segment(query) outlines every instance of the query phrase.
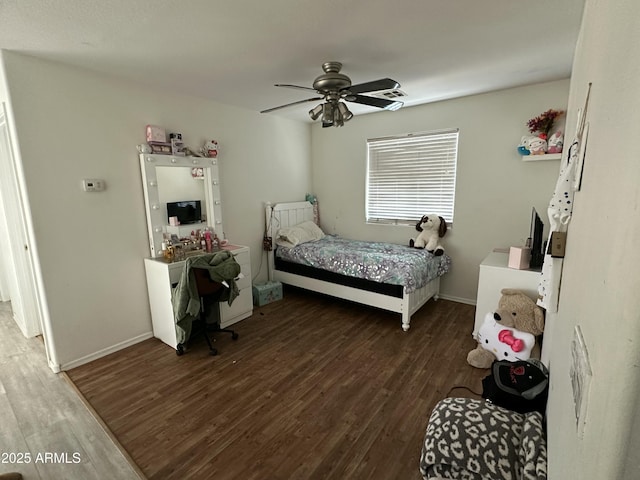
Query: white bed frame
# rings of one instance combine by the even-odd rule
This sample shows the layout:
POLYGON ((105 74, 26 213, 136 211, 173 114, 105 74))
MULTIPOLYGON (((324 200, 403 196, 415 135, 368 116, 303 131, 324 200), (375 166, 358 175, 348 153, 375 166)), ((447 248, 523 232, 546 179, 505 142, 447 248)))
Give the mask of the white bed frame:
POLYGON ((276 204, 266 203, 266 220, 267 230, 272 242, 272 249, 269 253, 268 263, 269 279, 343 299, 387 310, 401 314, 403 331, 409 331, 411 316, 431 298, 438 299, 439 289, 439 277, 433 280, 422 288, 410 293, 403 291, 402 298, 371 292, 286 272, 276 270, 274 262, 274 251, 276 234, 279 228, 296 225, 304 221, 313 220, 313 206, 307 201, 303 202, 282 203, 276 204))

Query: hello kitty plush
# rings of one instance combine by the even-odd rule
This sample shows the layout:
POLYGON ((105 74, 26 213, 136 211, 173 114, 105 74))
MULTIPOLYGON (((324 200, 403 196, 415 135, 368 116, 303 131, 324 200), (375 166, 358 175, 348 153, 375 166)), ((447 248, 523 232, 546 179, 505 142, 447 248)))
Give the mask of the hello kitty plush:
POLYGON ((445 235, 447 231, 447 227, 445 219, 443 217, 435 215, 424 215, 416 225, 416 230, 420 232, 416 239, 411 239, 409 243, 411 248, 425 249, 437 256, 443 255, 444 249, 438 240, 445 235))
POLYGON ((485 317, 484 321, 477 334, 477 339, 478 343, 483 349, 492 353, 496 359, 512 361, 523 360, 527 360, 531 357, 531 353, 535 343, 535 336, 530 333, 507 327, 499 322, 500 316, 496 320, 494 312, 489 312, 485 317))
POLYGON ((563 149, 563 131, 557 131, 552 134, 549 138, 548 143, 548 148, 547 153, 561 153, 563 149))
POLYGON ((206 157, 215 158, 217 157, 219 151, 219 147, 217 141, 213 140, 207 140, 202 148, 202 152, 206 157))
POLYGON ((540 140, 539 137, 529 135, 521 136, 521 140, 519 146, 517 147, 518 151, 521 155, 531 155, 531 145, 536 142, 540 140))
POLYGON ((531 155, 544 155, 547 151, 547 142, 545 139, 538 137, 533 137, 529 140, 528 144, 531 155))

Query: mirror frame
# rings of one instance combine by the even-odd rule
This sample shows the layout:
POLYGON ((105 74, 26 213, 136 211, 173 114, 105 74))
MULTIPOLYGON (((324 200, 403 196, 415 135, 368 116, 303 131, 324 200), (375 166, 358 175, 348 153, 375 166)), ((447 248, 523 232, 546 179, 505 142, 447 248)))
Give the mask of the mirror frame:
POLYGON ((150 256, 154 258, 162 256, 163 231, 166 224, 165 213, 159 200, 159 188, 156 167, 165 167, 186 168, 201 167, 204 171, 205 203, 207 218, 206 224, 213 229, 222 238, 224 231, 222 221, 220 186, 217 158, 165 155, 143 153, 139 155, 142 178, 150 252, 150 256))

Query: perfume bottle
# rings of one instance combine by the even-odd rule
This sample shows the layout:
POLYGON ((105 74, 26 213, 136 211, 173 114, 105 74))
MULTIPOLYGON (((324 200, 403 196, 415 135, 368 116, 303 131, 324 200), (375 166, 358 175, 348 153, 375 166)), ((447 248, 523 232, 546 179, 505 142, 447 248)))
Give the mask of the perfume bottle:
POLYGON ((206 250, 209 254, 212 250, 212 241, 211 232, 207 230, 204 235, 205 237, 206 246, 206 250))
POLYGON ((165 259, 169 262, 172 262, 174 259, 174 248, 171 242, 169 241, 167 242, 166 243, 166 247, 163 251, 163 255, 165 259))

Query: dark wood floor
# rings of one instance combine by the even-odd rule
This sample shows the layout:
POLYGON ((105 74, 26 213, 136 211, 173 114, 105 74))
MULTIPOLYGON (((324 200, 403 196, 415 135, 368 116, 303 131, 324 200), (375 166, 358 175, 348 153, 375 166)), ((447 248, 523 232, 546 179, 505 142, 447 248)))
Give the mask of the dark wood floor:
MULTIPOLYGON (((172 349, 154 338, 67 372, 69 376, 149 479, 284 479, 420 479, 418 465, 422 439, 431 410, 455 386, 466 386, 480 393, 481 381, 488 371, 474 369, 466 364, 466 353, 476 345, 471 336, 475 307, 443 300, 429 302, 413 317, 410 332, 403 332, 399 315, 285 287, 285 299, 254 310, 253 316, 235 325, 240 340, 232 341, 228 335, 219 335, 215 344, 220 353, 217 357, 210 357, 204 341, 194 342, 188 352, 179 358, 172 349)), ((475 396, 458 388, 448 396, 475 396)))

